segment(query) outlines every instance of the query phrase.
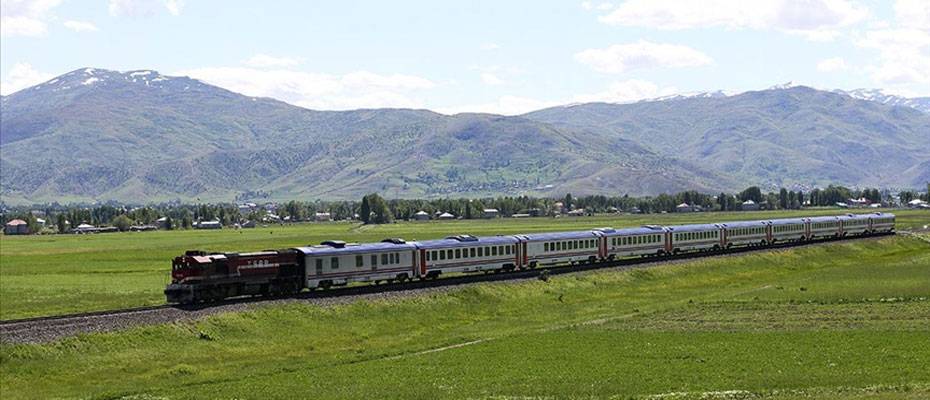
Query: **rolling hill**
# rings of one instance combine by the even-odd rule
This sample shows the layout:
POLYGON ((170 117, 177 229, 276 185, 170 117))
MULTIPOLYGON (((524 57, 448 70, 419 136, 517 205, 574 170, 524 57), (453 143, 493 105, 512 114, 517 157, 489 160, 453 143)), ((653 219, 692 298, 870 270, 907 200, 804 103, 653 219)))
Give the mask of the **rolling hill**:
POLYGON ((585 193, 650 194, 688 189, 705 191, 734 190, 756 183, 791 184, 832 183, 917 186, 927 177, 929 116, 918 111, 806 88, 761 91, 734 96, 707 96, 619 105, 594 103, 546 109, 520 116, 481 114, 444 115, 426 110, 382 109, 343 111, 314 111, 266 98, 248 97, 186 77, 170 77, 148 70, 121 72, 84 67, 0 99, 0 192, 5 203, 96 201, 114 200, 136 203, 170 200, 228 201, 259 198, 346 199, 377 191, 388 197, 415 197, 585 193))

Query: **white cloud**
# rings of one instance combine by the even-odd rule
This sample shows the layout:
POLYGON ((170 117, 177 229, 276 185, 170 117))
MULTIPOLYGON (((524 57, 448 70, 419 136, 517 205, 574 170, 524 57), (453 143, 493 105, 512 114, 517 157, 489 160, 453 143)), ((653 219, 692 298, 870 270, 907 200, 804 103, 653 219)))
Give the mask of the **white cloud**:
POLYGON ((93 23, 84 21, 69 20, 64 22, 65 27, 72 30, 76 32, 81 32, 98 31, 98 28, 93 23))
POLYGON ((604 23, 614 25, 644 27, 667 30, 718 27, 729 29, 772 29, 795 33, 809 31, 813 31, 810 37, 821 40, 831 36, 824 33, 862 21, 869 15, 868 9, 846 0, 811 0, 801 1, 779 0, 711 0, 703 1, 681 0, 629 0, 615 7, 611 13, 602 16, 598 19, 604 23))
POLYGON ((879 64, 866 67, 874 81, 887 87, 902 86, 913 84, 930 84, 930 32, 916 29, 887 29, 866 32, 865 36, 854 42, 857 46, 878 51, 879 55, 879 64))
POLYGON ((168 10, 170 14, 175 16, 179 16, 184 6, 184 0, 165 0, 165 6, 168 10))
POLYGON ((108 8, 110 15, 115 16, 146 17, 154 15, 163 9, 172 15, 179 16, 184 6, 184 0, 109 0, 109 4, 108 8))
POLYGON ((847 64, 846 64, 844 59, 839 57, 835 57, 822 60, 817 64, 817 70, 821 72, 835 72, 844 70, 848 68, 847 64))
POLYGON ((493 86, 501 85, 505 82, 495 74, 488 72, 480 73, 480 77, 483 83, 493 86))
POLYGON ((580 6, 585 10, 589 11, 591 10, 606 11, 611 9, 615 6, 611 3, 607 2, 603 2, 598 4, 594 4, 593 2, 589 1, 583 1, 580 6))
POLYGON ((298 65, 301 63, 298 59, 287 57, 275 57, 264 54, 257 54, 244 61, 246 65, 259 68, 276 67, 290 67, 298 65))
POLYGON ((480 46, 480 49, 483 50, 487 51, 494 50, 498 50, 502 47, 499 44, 495 43, 485 43, 480 46))
POLYGON ((642 80, 632 79, 631 80, 621 81, 611 83, 605 91, 594 93, 577 95, 572 98, 572 103, 604 102, 615 103, 625 103, 674 94, 678 91, 673 87, 662 87, 652 82, 642 80))
POLYGON ((930 31, 930 1, 924 0, 897 0, 894 7, 897 20, 902 28, 917 29, 919 30, 930 31))
POLYGON ((262 69, 243 67, 214 67, 183 71, 179 73, 250 96, 270 97, 308 108, 345 110, 346 109, 391 107, 414 108, 423 107, 423 102, 416 96, 422 91, 435 87, 435 83, 427 79, 415 76, 398 74, 385 75, 364 71, 359 71, 341 75, 305 72, 279 69, 262 69))
POLYGON ((660 44, 641 40, 635 43, 614 45, 604 49, 588 49, 575 54, 575 59, 599 72, 608 73, 621 73, 635 69, 661 67, 692 67, 712 64, 713 60, 708 56, 696 50, 686 46, 667 44, 660 44))
POLYGON ((6 37, 19 36, 29 36, 33 37, 44 36, 47 32, 47 21, 49 11, 60 4, 60 0, 4 0, 0 2, 0 36, 6 37))
POLYGON ((16 63, 10 70, 6 78, 0 82, 0 94, 7 95, 14 93, 20 90, 46 81, 52 78, 52 74, 40 72, 36 70, 28 63, 16 63))
POLYGON ((624 81, 612 82, 605 90, 595 93, 581 94, 559 101, 551 101, 511 95, 502 96, 491 102, 440 108, 435 111, 449 115, 466 112, 490 113, 505 115, 518 115, 545 108, 566 104, 596 102, 627 103, 670 95, 677 93, 677 89, 673 87, 663 87, 648 81, 632 79, 624 81))
POLYGON ((800 36, 809 41, 816 42, 831 42, 843 35, 839 30, 821 29, 816 30, 788 30, 784 32, 788 34, 800 36))

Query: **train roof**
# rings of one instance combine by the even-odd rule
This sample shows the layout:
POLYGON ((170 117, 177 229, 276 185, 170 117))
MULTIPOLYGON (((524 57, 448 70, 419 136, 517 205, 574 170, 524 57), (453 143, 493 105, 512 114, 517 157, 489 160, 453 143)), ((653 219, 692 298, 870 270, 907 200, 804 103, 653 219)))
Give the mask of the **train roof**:
POLYGON ((669 231, 678 232, 706 231, 709 230, 718 230, 719 226, 716 224, 691 224, 687 225, 668 226, 669 231))
POLYGON ((633 235, 656 234, 660 234, 665 232, 667 228, 663 226, 654 225, 632 228, 623 228, 619 229, 609 228, 599 228, 594 231, 600 232, 607 236, 620 236, 633 235))
POLYGON ((892 213, 878 212, 876 212, 868 215, 875 217, 889 217, 893 218, 896 216, 892 213))
POLYGON ((750 221, 732 221, 719 224, 727 228, 755 227, 760 226, 765 226, 770 221, 756 220, 750 221))
POLYGON ((839 216, 839 218, 844 219, 866 219, 870 218, 874 216, 874 214, 845 214, 847 215, 843 215, 839 216))
POLYGON ((777 225, 798 224, 802 224, 806 222, 806 218, 783 218, 781 219, 776 219, 769 221, 772 225, 777 225))
POLYGON ((811 222, 828 222, 837 221, 839 217, 835 216, 822 216, 818 217, 814 217, 809 218, 807 219, 811 222))
POLYGON ((407 243, 377 242, 379 243, 346 244, 344 247, 337 247, 326 245, 321 245, 301 247, 297 247, 296 250, 308 256, 313 255, 323 256, 332 255, 341 255, 365 253, 413 250, 416 248, 413 244, 407 243))
POLYGON ((477 237, 466 235, 459 235, 457 236, 451 236, 444 239, 428 240, 415 242, 415 247, 419 249, 428 249, 466 247, 493 245, 502 245, 515 244, 518 240, 513 236, 495 236, 477 237))
POLYGON ((599 237, 599 233, 592 231, 570 231, 566 232, 538 233, 520 235, 518 236, 530 241, 566 240, 575 239, 587 239, 599 237))

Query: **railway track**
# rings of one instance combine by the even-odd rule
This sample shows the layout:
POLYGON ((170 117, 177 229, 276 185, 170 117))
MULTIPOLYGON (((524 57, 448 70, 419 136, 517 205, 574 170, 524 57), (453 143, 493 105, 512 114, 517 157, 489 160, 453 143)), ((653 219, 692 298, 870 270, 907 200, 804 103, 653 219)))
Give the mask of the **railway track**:
POLYGON ((44 342, 79 333, 110 331, 131 326, 174 322, 195 319, 220 312, 243 310, 255 304, 272 302, 309 301, 325 303, 327 299, 347 298, 404 292, 420 292, 431 289, 446 288, 475 283, 516 280, 535 279, 544 274, 549 276, 612 268, 632 268, 659 265, 712 256, 728 256, 793 247, 801 247, 845 241, 880 238, 895 233, 885 233, 862 237, 847 237, 797 243, 780 243, 768 246, 744 247, 715 252, 684 253, 665 257, 630 258, 589 264, 577 264, 570 266, 548 267, 502 273, 458 275, 431 280, 422 280, 376 285, 359 285, 320 291, 306 292, 284 298, 251 297, 230 299, 206 304, 190 305, 160 305, 39 317, 0 321, 0 340, 12 343, 44 342))

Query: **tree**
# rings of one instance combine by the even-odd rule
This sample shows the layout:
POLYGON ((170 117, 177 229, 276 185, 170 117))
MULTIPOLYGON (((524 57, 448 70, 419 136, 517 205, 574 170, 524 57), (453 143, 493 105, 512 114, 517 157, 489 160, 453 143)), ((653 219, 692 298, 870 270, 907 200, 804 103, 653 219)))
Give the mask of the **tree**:
POLYGON ((166 216, 165 218, 165 222, 164 224, 165 230, 173 230, 173 221, 171 217, 170 216, 166 216))
POLYGON ((66 233, 68 228, 65 213, 62 212, 57 215, 56 222, 58 233, 66 233))
POLYGON ((726 211, 730 209, 729 198, 730 197, 726 194, 721 192, 718 196, 717 200, 718 205, 719 203, 720 211, 726 211))
POLYGON ((189 210, 185 210, 183 215, 182 216, 182 228, 185 229, 190 229, 192 226, 192 219, 191 214, 189 210))
POLYGON ((804 201, 804 196, 802 191, 800 189, 797 193, 797 196, 796 196, 799 203, 799 207, 803 207, 804 201))
POLYGON ((789 200, 788 192, 785 188, 781 188, 779 194, 778 200, 780 209, 786 209, 788 208, 790 203, 789 200))
POLYGON ((362 198, 359 215, 362 222, 366 224, 370 223, 371 217, 371 207, 369 197, 372 195, 366 195, 362 198))
POLYGON ((566 210, 571 211, 573 207, 572 208, 573 198, 571 194, 572 193, 567 193, 563 201, 563 206, 566 210))
POLYGON ((125 231, 129 229, 133 222, 125 214, 115 217, 112 222, 115 227, 121 231, 125 231))
POLYGON ((760 188, 756 186, 751 186, 740 193, 739 196, 740 200, 743 201, 751 200, 757 203, 761 203, 763 200, 763 195, 760 188))

